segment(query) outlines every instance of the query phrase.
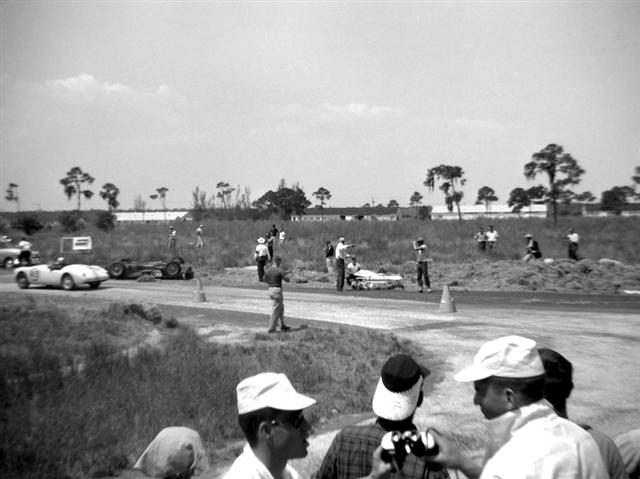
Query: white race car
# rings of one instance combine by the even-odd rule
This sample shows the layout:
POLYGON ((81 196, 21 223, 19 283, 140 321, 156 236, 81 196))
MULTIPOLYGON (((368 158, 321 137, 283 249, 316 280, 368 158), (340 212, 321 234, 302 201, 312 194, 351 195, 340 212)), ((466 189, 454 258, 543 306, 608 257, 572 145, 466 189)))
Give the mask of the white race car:
POLYGON ((360 270, 355 273, 355 277, 351 282, 352 289, 365 290, 384 290, 397 288, 404 289, 403 277, 400 275, 387 274, 366 270, 360 270))
POLYGON ((63 263, 57 262, 56 263, 19 267, 14 270, 14 276, 19 288, 23 289, 27 288, 31 285, 42 285, 47 286, 60 287, 66 290, 74 290, 77 286, 88 284, 91 289, 97 289, 101 283, 109 278, 108 272, 104 268, 95 265, 75 264, 64 265, 63 263))

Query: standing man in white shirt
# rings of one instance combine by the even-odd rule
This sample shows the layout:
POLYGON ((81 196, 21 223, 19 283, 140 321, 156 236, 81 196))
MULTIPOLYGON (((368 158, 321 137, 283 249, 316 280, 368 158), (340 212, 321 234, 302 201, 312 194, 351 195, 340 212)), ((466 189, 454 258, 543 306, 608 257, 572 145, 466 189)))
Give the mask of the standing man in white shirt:
POLYGON ((264 237, 257 238, 257 244, 254 255, 257 265, 258 278, 259 282, 264 282, 265 268, 266 263, 271 261, 271 256, 264 237))
POLYGON ((494 249, 497 242, 497 240, 499 236, 498 232, 495 230, 493 225, 490 225, 486 234, 487 245, 489 250, 493 250, 494 249))
POLYGON ((350 257, 349 250, 353 245, 346 245, 344 237, 340 237, 337 245, 335 249, 335 266, 337 279, 336 280, 336 287, 337 291, 343 291, 345 280, 345 263, 347 258, 350 257))
POLYGON ((579 236, 572 227, 570 228, 567 235, 568 249, 568 258, 577 261, 579 260, 577 253, 578 250, 579 236))
POLYGON ((428 274, 428 260, 429 262, 427 246, 422 237, 416 239, 413 244, 416 255, 416 265, 417 283, 419 288, 418 292, 423 292, 423 284, 426 288, 427 292, 431 292, 429 275, 428 274))

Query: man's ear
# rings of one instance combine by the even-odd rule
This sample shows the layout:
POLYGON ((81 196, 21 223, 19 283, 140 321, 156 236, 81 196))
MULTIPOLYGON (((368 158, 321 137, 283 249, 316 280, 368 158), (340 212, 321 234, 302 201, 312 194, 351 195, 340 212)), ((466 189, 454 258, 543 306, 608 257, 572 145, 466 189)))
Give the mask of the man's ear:
POLYGON ((513 389, 509 388, 505 388, 503 391, 503 396, 505 401, 508 406, 508 410, 510 411, 518 408, 519 400, 518 402, 518 397, 516 393, 513 389))
POLYGON ((265 439, 268 439, 271 435, 272 426, 271 426, 270 422, 265 420, 261 422, 258 428, 258 436, 265 439))

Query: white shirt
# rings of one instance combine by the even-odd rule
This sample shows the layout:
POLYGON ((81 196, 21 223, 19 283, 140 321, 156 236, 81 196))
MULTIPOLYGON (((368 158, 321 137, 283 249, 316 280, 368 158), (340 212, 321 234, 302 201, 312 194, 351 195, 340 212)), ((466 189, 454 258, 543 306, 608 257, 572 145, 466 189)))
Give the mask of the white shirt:
POLYGON ((32 245, 31 243, 25 240, 21 240, 18 244, 18 246, 21 250, 22 251, 28 251, 31 249, 32 245))
POLYGON ((579 235, 576 233, 571 233, 567 235, 567 237, 568 241, 572 243, 576 243, 576 245, 579 241, 579 235))
MULTIPOLYGON (((273 479, 273 477, 267 468, 255 455, 248 444, 244 448, 242 454, 236 458, 231 467, 222 479, 273 479)), ((302 479, 302 476, 291 466, 288 463, 282 475, 282 479, 302 479)))
POLYGON ((489 445, 487 449, 487 461, 479 479, 605 479, 609 477, 606 471, 597 445, 588 432, 569 420, 559 417, 547 401, 543 400, 506 413, 489 422, 489 445))
POLYGON ((335 258, 338 259, 342 259, 344 260, 348 257, 347 250, 348 249, 344 242, 339 242, 336 247, 335 250, 335 258))
POLYGON ((267 245, 263 243, 256 245, 256 247, 255 254, 256 258, 261 257, 266 257, 270 259, 269 251, 267 245))
POLYGON ((485 233, 488 242, 496 242, 498 237, 499 237, 498 232, 495 230, 491 231, 487 231, 486 234, 485 233))

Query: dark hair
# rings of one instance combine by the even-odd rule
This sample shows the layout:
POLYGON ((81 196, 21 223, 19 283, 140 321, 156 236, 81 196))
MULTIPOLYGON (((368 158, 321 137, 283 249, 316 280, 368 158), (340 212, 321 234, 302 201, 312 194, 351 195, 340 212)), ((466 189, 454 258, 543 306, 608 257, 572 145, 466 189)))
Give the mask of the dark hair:
POLYGON ((250 447, 256 446, 258 438, 258 430, 262 422, 266 421, 270 421, 276 418, 278 410, 271 408, 264 408, 259 410, 250 412, 245 414, 240 414, 238 417, 238 423, 245 436, 250 447))
POLYGON ((545 398, 553 405, 556 410, 561 411, 566 408, 566 400, 570 395, 574 385, 572 380, 573 374, 573 364, 558 352, 548 348, 539 348, 538 351, 544 366, 545 372, 545 385, 544 390, 545 398))
POLYGON ((539 376, 524 378, 509 378, 505 377, 491 376, 491 381, 496 387, 505 389, 508 388, 519 393, 523 396, 530 402, 538 401, 544 398, 544 392, 545 378, 544 374, 539 376))

